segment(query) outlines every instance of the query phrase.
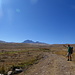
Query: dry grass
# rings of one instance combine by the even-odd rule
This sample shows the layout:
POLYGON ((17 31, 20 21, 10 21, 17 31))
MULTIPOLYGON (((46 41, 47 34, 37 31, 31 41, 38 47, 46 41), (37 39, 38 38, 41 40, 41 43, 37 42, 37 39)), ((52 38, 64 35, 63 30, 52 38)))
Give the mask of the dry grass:
MULTIPOLYGON (((41 45, 37 44, 27 44, 21 43, 23 44, 19 43, 9 43, 11 44, 7 43, 0 43, 0 73, 4 73, 2 72, 6 73, 9 72, 7 71, 11 69, 11 67, 16 66, 21 67, 25 69, 26 69, 30 66, 38 62, 38 60, 40 60, 43 56, 43 52, 50 52, 60 55, 66 56, 67 50, 64 46, 63 48, 63 45, 58 44, 50 45, 45 45, 39 44, 41 45)), ((73 55, 73 60, 75 57, 75 52, 73 55)), ((72 46, 75 47, 74 43, 72 46)))
POLYGON ((46 47, 45 50, 43 50, 45 49, 41 47, 44 47, 42 45, 38 46, 40 45, 28 44, 14 43, 8 44, 10 43, 0 43, 0 73, 7 73, 11 68, 11 67, 15 66, 25 68, 23 69, 27 69, 30 65, 32 65, 37 62, 41 57, 42 59, 42 56, 41 56, 43 53, 43 51, 46 51, 46 47))

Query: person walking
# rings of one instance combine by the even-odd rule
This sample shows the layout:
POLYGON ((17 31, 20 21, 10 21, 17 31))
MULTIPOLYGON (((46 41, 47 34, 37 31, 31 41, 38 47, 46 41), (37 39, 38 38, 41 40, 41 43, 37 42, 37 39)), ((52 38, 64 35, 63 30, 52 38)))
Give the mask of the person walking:
POLYGON ((68 47, 64 45, 68 50, 67 56, 68 58, 67 62, 68 61, 72 61, 72 59, 73 47, 72 48, 69 44, 68 47))

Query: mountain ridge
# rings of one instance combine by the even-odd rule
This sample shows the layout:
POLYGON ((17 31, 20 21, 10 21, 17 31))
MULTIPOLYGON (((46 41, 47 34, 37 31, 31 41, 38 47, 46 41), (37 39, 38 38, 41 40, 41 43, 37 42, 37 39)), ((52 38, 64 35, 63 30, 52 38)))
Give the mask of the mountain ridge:
MULTIPOLYGON (((39 44, 48 44, 46 43, 40 42, 38 41, 34 42, 33 40, 26 40, 22 42, 19 43, 28 43, 39 44)), ((0 39, 0 43, 18 43, 16 42, 8 42, 1 40, 0 39)))
POLYGON ((47 44, 42 42, 37 41, 35 42, 31 40, 26 40, 23 42, 21 43, 31 43, 42 44, 47 44))

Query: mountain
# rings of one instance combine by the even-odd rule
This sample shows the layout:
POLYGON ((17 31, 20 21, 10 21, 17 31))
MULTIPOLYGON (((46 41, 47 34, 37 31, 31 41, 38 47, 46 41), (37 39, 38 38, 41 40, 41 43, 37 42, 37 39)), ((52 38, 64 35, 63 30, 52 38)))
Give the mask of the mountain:
POLYGON ((4 41, 0 40, 0 43, 7 43, 4 41))
POLYGON ((47 44, 42 42, 37 41, 35 42, 31 40, 26 40, 23 42, 21 43, 31 43, 42 44, 47 44))
POLYGON ((36 43, 34 41, 30 40, 26 40, 22 43, 36 43))
MULTIPOLYGON (((47 44, 42 42, 37 41, 35 42, 31 40, 26 40, 23 42, 20 43, 30 43, 41 44, 47 44)), ((15 42, 8 42, 0 40, 0 43, 17 43, 15 42)))
POLYGON ((0 43, 16 43, 14 42, 8 42, 1 40, 0 39, 0 43))

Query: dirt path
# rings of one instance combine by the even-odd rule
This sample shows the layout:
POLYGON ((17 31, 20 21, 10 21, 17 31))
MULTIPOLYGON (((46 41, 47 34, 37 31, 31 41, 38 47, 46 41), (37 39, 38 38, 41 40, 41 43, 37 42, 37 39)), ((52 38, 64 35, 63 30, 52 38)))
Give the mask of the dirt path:
MULTIPOLYGON (((63 56, 54 54, 46 53, 44 54, 44 58, 40 60, 38 64, 35 64, 27 70, 26 74, 22 73, 22 75, 75 75, 75 64, 71 61, 67 61, 67 59, 63 56)), ((20 75, 21 75, 21 74, 20 73, 20 75)))

